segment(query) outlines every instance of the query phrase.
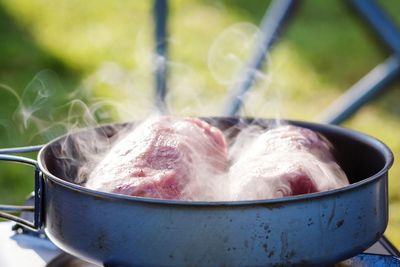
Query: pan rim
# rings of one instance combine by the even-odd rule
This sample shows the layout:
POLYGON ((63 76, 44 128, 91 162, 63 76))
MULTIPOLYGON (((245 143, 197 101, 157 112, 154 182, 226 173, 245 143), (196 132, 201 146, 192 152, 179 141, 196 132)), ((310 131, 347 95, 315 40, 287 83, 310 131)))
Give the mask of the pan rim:
MULTIPOLYGON (((138 202, 142 203, 166 205, 193 206, 238 206, 261 205, 277 205, 295 202, 312 201, 316 199, 323 198, 338 194, 354 191, 368 184, 372 183, 386 175, 393 163, 394 158, 392 152, 389 147, 375 137, 350 129, 328 124, 291 120, 281 120, 288 123, 304 127, 323 128, 326 130, 333 131, 347 137, 361 141, 364 144, 371 146, 383 156, 385 164, 379 171, 372 175, 359 181, 338 189, 300 195, 284 197, 272 199, 229 201, 193 201, 169 200, 132 196, 93 190, 80 185, 69 182, 54 175, 47 169, 44 159, 44 153, 51 145, 71 134, 71 133, 63 135, 55 139, 48 143, 39 151, 37 159, 40 170, 44 175, 52 181, 68 189, 94 197, 115 201, 126 201, 134 203, 138 202)), ((249 120, 272 121, 271 119, 265 118, 233 117, 207 117, 208 120, 239 119, 249 120)), ((95 129, 96 128, 87 128, 72 134, 95 129)), ((99 127, 102 127, 119 124, 107 124, 99 127)), ((118 125, 130 124, 128 123, 123 123, 118 125)))

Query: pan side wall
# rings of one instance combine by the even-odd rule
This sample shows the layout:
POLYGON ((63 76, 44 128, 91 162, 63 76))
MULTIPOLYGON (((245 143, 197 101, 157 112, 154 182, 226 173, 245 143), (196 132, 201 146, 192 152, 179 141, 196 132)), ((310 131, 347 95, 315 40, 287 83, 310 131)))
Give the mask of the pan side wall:
POLYGON ((45 208, 45 230, 50 239, 58 246, 69 253, 97 264, 124 266, 237 266, 262 265, 267 266, 318 265, 336 262, 360 253, 374 243, 385 230, 388 218, 387 185, 387 173, 374 181, 355 188, 312 199, 241 205, 221 205, 217 206, 197 205, 180 205, 123 200, 93 195, 69 188, 45 176, 44 198, 45 208))

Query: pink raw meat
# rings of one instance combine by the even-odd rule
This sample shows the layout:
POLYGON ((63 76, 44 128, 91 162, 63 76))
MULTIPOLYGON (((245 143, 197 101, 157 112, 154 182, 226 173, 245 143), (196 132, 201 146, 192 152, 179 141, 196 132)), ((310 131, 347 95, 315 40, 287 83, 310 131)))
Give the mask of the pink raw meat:
POLYGON ((227 149, 225 140, 220 130, 199 119, 168 116, 163 116, 147 120, 136 128, 116 144, 90 174, 86 186, 92 189, 135 196, 166 199, 191 200, 200 194, 201 180, 204 175, 209 176, 217 175, 226 171, 227 165, 227 149))
POLYGON ((283 126, 265 132, 256 138, 236 161, 230 169, 230 178, 232 185, 233 198, 237 200, 265 199, 304 194, 329 190, 345 186, 348 182, 346 175, 335 161, 331 151, 331 146, 328 141, 309 129, 293 126, 283 126))

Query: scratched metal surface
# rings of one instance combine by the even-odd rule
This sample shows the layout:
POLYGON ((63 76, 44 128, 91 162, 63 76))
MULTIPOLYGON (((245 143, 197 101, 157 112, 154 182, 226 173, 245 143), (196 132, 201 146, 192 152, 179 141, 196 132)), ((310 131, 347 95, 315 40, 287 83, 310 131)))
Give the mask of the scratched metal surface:
MULTIPOLYGON (((2 222, 0 225, 0 266, 11 267, 29 266, 34 267, 65 267, 69 266, 80 267, 93 267, 99 265, 93 265, 83 261, 64 253, 55 247, 49 240, 38 237, 34 235, 16 234, 12 231, 13 223, 9 222, 2 222)), ((370 267, 374 266, 391 267, 400 266, 400 262, 399 258, 393 257, 378 241, 364 253, 375 253, 373 254, 360 254, 350 259, 335 265, 335 267, 370 267), (387 255, 376 255, 382 253, 387 255)))

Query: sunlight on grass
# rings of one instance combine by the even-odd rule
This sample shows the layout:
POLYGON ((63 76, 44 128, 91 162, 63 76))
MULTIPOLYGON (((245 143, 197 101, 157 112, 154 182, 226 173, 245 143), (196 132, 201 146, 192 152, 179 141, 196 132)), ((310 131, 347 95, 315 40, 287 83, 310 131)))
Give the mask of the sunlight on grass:
POLYGON ((55 2, 43 0, 35 1, 26 0, 14 1, 3 0, 4 4, 23 25, 30 28, 34 37, 42 46, 65 62, 69 67, 86 72, 92 70, 106 58, 112 61, 117 61, 124 66, 137 67, 141 63, 135 60, 135 38, 142 31, 151 31, 151 17, 150 6, 144 1, 126 3, 118 1, 90 1, 82 5, 80 1, 59 1, 55 2))

